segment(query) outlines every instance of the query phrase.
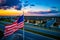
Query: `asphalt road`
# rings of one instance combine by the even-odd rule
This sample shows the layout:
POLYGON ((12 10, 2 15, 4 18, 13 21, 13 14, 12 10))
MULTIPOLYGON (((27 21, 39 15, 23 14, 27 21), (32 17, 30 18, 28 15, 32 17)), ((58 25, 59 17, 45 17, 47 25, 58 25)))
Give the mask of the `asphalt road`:
MULTIPOLYGON (((54 39, 46 37, 41 35, 35 34, 31 32, 24 31, 24 39, 25 40, 54 40, 54 39)), ((16 36, 18 32, 19 34, 23 35, 23 31, 21 30, 17 30, 19 31, 15 32, 15 34, 14 34, 10 37, 7 38, 7 40, 10 40, 8 39, 12 40, 16 37, 14 35, 16 34, 16 36)), ((23 36, 19 36, 21 37, 17 40, 19 40, 21 39, 24 40, 22 39, 23 37, 23 36)), ((18 37, 17 35, 16 40, 18 37)), ((0 27, 2 26, 1 24, 0 27)))
POLYGON ((52 35, 59 37, 60 37, 60 32, 55 32, 47 30, 46 30, 39 28, 35 27, 32 25, 25 25, 25 27, 23 28, 27 29, 37 31, 37 32, 41 32, 52 35))
MULTIPOLYGON (((51 31, 41 29, 37 28, 36 28, 31 24, 29 25, 25 25, 24 29, 25 27, 25 29, 34 30, 34 31, 46 33, 52 35, 60 37, 60 33, 51 31)), ((1 23, 6 24, 12 24, 9 22, 5 22, 1 21, 1 23)))
MULTIPOLYGON (((55 40, 53 38, 49 38, 41 35, 35 34, 31 32, 28 32, 24 30, 24 38, 25 37, 29 38, 27 37, 29 37, 30 40, 55 40)), ((17 33, 23 34, 23 31, 22 30, 18 30, 20 31, 17 31, 17 33)), ((27 40, 25 38, 23 39, 27 40)))

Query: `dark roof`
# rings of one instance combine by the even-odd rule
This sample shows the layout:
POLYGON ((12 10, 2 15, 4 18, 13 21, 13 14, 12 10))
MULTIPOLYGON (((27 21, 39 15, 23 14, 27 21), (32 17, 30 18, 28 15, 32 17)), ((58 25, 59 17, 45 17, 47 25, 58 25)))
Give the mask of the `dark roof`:
POLYGON ((23 18, 30 20, 42 20, 47 19, 56 18, 60 18, 60 17, 50 16, 26 16, 23 18))

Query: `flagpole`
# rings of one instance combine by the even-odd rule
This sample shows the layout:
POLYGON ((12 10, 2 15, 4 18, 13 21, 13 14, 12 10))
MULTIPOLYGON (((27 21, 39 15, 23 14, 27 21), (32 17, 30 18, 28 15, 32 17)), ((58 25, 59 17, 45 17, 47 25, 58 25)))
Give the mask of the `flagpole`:
MULTIPOLYGON (((23 6, 24 1, 22 4, 23 11, 22 9, 23 13, 23 17, 24 15, 24 4, 23 6)), ((24 40, 24 26, 23 28, 23 40, 24 40)), ((24 24, 24 21, 23 22, 24 24)))
MULTIPOLYGON (((24 40, 24 26, 23 28, 23 40, 24 40)), ((24 16, 24 12, 23 10, 23 14, 24 16)), ((24 21, 23 22, 24 24, 24 21)))

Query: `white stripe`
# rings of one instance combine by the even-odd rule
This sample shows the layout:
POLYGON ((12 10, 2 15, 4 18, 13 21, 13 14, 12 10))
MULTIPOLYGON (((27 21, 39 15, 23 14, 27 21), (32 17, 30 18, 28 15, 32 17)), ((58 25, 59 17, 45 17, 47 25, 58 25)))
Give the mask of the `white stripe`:
POLYGON ((11 35, 12 34, 19 29, 13 29, 12 33, 11 31, 10 31, 6 33, 3 34, 6 36, 11 35))
POLYGON ((17 23, 12 25, 6 26, 6 27, 4 35, 7 36, 12 34, 20 28, 24 26, 24 22, 20 22, 20 24, 19 22, 17 27, 17 23), (6 33, 6 31, 7 31, 7 32, 6 33))
POLYGON ((17 24, 13 24, 11 25, 4 27, 7 28, 15 25, 17 24))
POLYGON ((6 36, 13 34, 13 32, 6 34, 3 35, 6 36))
POLYGON ((18 28, 18 26, 13 26, 15 27, 8 28, 5 30, 11 30, 15 28, 19 29, 18 28))
POLYGON ((13 30, 11 30, 7 32, 5 31, 4 35, 5 34, 11 32, 13 32, 13 30))

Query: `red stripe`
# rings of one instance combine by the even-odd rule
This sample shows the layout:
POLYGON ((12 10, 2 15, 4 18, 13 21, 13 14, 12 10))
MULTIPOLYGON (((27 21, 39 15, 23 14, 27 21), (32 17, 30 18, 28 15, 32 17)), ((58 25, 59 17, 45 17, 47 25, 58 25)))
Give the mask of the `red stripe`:
POLYGON ((5 32, 4 35, 7 35, 14 32, 12 31, 8 31, 10 32, 5 32))
POLYGON ((4 33, 4 36, 7 36, 12 34, 17 30, 19 29, 16 29, 12 32, 4 33))
POLYGON ((20 28, 22 28, 24 26, 24 22, 19 22, 21 23, 16 24, 18 23, 11 24, 13 25, 6 26, 4 35, 7 36, 12 34, 20 28))
POLYGON ((16 26, 14 26, 10 28, 6 28, 5 31, 6 32, 7 32, 14 29, 18 29, 18 27, 16 26))
POLYGON ((5 31, 6 32, 7 32, 14 29, 19 29, 17 28, 13 28, 8 30, 7 28, 5 31))
POLYGON ((14 29, 14 28, 18 28, 18 26, 12 26, 11 28, 7 28, 4 30, 9 30, 7 31, 14 29))
POLYGON ((12 34, 13 34, 13 32, 9 32, 9 33, 4 34, 4 36, 8 36, 12 34))
POLYGON ((22 28, 24 25, 24 23, 22 22, 18 24, 19 28, 22 28))
POLYGON ((7 32, 6 32, 3 34, 8 36, 10 33, 13 33, 17 30, 19 29, 14 29, 12 30, 11 30, 7 32))
POLYGON ((11 28, 12 26, 16 26, 18 24, 13 24, 5 27, 6 28, 11 28))

